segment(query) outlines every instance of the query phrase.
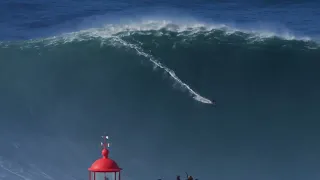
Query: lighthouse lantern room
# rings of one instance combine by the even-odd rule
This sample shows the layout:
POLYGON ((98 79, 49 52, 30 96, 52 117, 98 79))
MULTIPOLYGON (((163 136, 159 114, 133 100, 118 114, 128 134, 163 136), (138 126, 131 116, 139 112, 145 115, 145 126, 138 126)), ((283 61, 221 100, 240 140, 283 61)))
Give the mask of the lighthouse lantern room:
POLYGON ((109 153, 108 147, 109 149, 110 144, 107 142, 109 138, 108 136, 102 136, 103 140, 101 143, 102 148, 102 158, 99 159, 94 162, 88 170, 89 170, 89 180, 122 180, 119 178, 121 178, 120 174, 122 169, 120 168, 119 167, 116 162, 108 157, 109 153))

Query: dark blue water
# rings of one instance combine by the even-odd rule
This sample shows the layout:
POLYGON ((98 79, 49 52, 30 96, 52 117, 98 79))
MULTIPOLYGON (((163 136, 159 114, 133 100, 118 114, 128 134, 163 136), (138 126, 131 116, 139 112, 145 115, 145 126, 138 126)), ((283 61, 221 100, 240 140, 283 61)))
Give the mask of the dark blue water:
POLYGON ((15 1, 5 0, 0 3, 0 180, 19 179, 30 180, 57 179, 87 179, 87 169, 100 155, 100 136, 107 131, 112 139, 111 155, 124 170, 124 179, 172 179, 187 172, 200 179, 247 180, 312 180, 320 178, 319 107, 320 50, 319 45, 320 23, 320 4, 315 1, 178 1, 70 1, 15 1), (217 100, 217 106, 212 106, 212 100, 217 100))
POLYGON ((27 39, 33 37, 44 36, 48 34, 58 34, 67 31, 72 31, 86 27, 106 24, 111 21, 114 22, 119 22, 125 19, 130 20, 148 16, 155 17, 166 17, 166 19, 182 19, 195 18, 200 21, 201 20, 207 23, 220 23, 233 25, 237 27, 246 27, 247 29, 262 30, 269 30, 273 32, 279 31, 284 33, 291 32, 303 36, 313 36, 317 37, 319 33, 319 4, 315 1, 284 1, 280 2, 272 1, 216 1, 212 2, 208 1, 184 1, 183 3, 178 1, 151 1, 104 1, 100 0, 94 1, 39 1, 35 0, 26 2, 14 1, 2 1, 0 5, 1 15, 0 23, 1 31, 1 39, 27 39))

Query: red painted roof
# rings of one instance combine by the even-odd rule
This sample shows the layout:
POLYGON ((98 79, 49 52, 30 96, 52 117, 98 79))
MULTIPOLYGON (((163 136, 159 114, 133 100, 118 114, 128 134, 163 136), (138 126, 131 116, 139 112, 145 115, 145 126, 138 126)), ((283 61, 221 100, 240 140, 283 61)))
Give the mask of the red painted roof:
POLYGON ((115 161, 109 158, 108 157, 109 152, 108 149, 104 148, 102 151, 102 155, 103 157, 95 161, 92 165, 88 170, 94 172, 118 172, 123 169, 119 168, 119 167, 115 161))

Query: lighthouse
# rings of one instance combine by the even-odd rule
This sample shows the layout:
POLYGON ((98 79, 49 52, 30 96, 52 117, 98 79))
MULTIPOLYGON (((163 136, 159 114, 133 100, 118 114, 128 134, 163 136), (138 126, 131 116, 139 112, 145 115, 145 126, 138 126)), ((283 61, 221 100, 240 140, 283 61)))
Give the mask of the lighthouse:
POLYGON ((101 143, 102 149, 102 157, 94 162, 88 170, 89 170, 89 180, 121 180, 121 172, 122 168, 119 168, 119 167, 115 161, 109 158, 109 151, 108 149, 110 145, 107 141, 109 140, 109 137, 107 136, 102 136, 103 140, 101 143))

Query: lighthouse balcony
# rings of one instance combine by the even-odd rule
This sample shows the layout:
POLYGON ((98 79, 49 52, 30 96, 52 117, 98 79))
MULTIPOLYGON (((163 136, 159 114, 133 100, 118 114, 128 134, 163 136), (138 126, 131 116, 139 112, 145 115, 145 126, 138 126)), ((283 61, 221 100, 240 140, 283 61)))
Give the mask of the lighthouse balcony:
POLYGON ((89 172, 89 180, 119 180, 120 178, 120 172, 89 172))

